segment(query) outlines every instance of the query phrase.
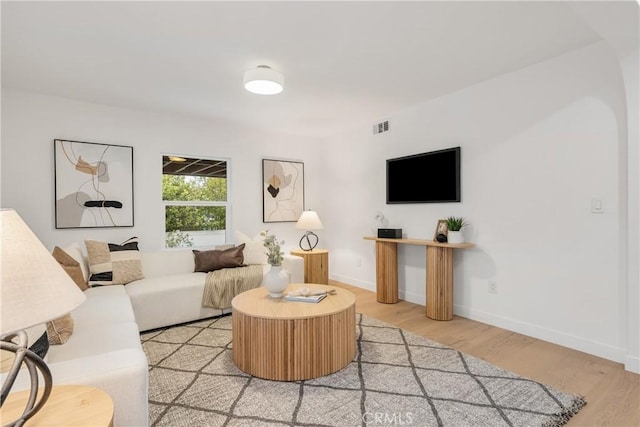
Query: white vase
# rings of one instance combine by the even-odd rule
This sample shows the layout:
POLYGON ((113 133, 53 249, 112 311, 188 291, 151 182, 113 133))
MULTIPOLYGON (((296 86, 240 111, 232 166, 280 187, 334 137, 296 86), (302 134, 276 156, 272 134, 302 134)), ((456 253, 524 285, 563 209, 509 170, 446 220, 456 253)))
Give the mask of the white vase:
POLYGON ((289 284, 289 277, 287 273, 282 268, 282 266, 278 266, 272 265, 269 271, 264 275, 263 280, 263 285, 267 290, 272 298, 278 298, 282 296, 284 291, 286 290, 289 284))
POLYGON ((460 231, 450 231, 452 230, 448 231, 448 240, 447 238, 448 243, 463 243, 463 239, 462 232, 460 231))

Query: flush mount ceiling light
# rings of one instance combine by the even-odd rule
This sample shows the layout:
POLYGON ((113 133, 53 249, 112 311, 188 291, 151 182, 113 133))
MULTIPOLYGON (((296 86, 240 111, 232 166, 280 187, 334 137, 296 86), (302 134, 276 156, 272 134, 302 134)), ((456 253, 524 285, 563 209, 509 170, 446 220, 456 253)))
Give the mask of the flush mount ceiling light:
POLYGON ((266 65, 261 65, 256 68, 245 72, 244 77, 244 85, 247 90, 253 93, 263 95, 273 95, 282 92, 284 84, 284 76, 279 72, 266 65))

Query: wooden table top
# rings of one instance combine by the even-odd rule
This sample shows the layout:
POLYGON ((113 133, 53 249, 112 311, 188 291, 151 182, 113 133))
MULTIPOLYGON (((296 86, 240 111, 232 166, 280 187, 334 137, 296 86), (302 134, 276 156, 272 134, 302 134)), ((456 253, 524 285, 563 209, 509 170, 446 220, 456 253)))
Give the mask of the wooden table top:
POLYGON ((301 288, 318 289, 325 290, 334 289, 337 294, 329 295, 318 303, 311 303, 285 300, 284 297, 278 298, 272 298, 264 287, 256 288, 242 293, 233 298, 232 303, 233 310, 238 311, 252 317, 275 319, 298 319, 318 317, 340 312, 355 304, 355 295, 346 289, 316 284, 307 283, 301 284, 292 284, 286 289, 285 294, 301 288))
MULTIPOLYGON (((112 426, 114 407, 111 397, 104 391, 93 387, 76 385, 59 385, 53 387, 52 392, 42 409, 25 423, 26 427, 76 427, 83 426, 102 427, 112 426)), ((30 390, 23 391, 9 394, 0 412, 0 416, 3 424, 13 421, 22 414, 30 390)))

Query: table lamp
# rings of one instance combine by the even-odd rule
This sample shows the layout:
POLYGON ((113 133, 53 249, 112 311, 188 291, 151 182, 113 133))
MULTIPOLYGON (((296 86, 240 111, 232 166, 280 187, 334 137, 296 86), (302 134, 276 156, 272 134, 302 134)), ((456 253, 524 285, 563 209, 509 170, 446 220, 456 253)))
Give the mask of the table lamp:
POLYGON ((317 235, 310 230, 318 230, 323 229, 323 226, 318 215, 315 211, 307 210, 308 211, 303 211, 295 227, 298 229, 303 229, 307 231, 305 233, 299 241, 300 248, 305 251, 311 251, 317 246, 319 239, 317 235), (310 241, 315 239, 314 244, 310 241))
POLYGON ((22 364, 26 365, 31 381, 30 395, 22 416, 9 424, 3 419, 3 425, 20 426, 40 410, 50 395, 52 386, 52 376, 45 362, 35 353, 28 349, 28 339, 24 329, 44 323, 68 313, 81 304, 86 297, 16 212, 11 209, 0 209, 0 256, 1 260, 0 289, 1 312, 0 317, 0 350, 16 353, 11 366, 2 385, 0 407, 3 405, 20 371, 22 364), (38 389, 38 369, 42 375, 44 383, 40 400, 36 401, 38 389))

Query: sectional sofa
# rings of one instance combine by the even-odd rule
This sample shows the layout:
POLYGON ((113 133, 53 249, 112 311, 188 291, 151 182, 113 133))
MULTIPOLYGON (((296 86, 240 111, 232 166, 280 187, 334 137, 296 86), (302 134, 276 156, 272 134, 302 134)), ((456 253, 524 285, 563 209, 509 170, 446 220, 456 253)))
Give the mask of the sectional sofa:
MULTIPOLYGON (((148 363, 140 341, 139 332, 229 313, 230 309, 218 309, 201 306, 206 273, 194 273, 194 255, 189 249, 175 251, 141 252, 140 256, 144 278, 124 285, 92 287, 84 291, 87 297, 86 301, 72 313, 74 324, 74 332, 64 344, 51 346, 47 356, 47 362, 53 376, 54 384, 80 384, 93 386, 103 389, 113 398, 115 410, 113 426, 148 426, 148 363)), ((303 258, 287 255, 282 263, 292 282, 304 282, 304 263, 303 258)), ((86 258, 76 244, 64 250, 81 263, 83 271, 87 271, 86 258)), ((20 375, 13 391, 29 387, 27 375, 20 375)), ((262 271, 268 271, 269 265, 264 263, 262 271)))

